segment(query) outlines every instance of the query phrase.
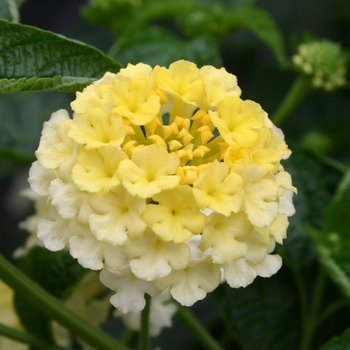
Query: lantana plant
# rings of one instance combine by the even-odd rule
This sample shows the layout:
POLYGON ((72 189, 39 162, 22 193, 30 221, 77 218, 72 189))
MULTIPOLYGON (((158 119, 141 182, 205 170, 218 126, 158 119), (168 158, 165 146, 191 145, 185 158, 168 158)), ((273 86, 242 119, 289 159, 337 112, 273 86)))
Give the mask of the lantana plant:
MULTIPOLYGON (((201 4, 188 0, 169 5, 161 1, 111 1, 91 0, 82 13, 86 20, 105 25, 117 39, 107 55, 92 46, 37 28, 18 23, 20 15, 14 1, 8 6, 8 20, 0 20, 0 93, 34 92, 70 93, 63 104, 44 115, 43 125, 37 123, 36 151, 27 154, 7 145, 0 149, 2 157, 28 165, 28 186, 21 194, 33 204, 35 212, 20 220, 19 227, 29 234, 13 254, 14 265, 0 256, 0 349, 99 349, 149 349, 157 346, 164 332, 176 332, 176 316, 197 337, 196 349, 312 349, 320 344, 315 335, 320 324, 348 302, 340 298, 332 301, 321 314, 322 294, 330 281, 349 298, 348 256, 341 243, 345 230, 338 220, 349 202, 349 177, 345 164, 319 153, 313 155, 318 161, 345 175, 335 196, 327 207, 310 169, 309 155, 291 146, 280 127, 313 90, 322 89, 327 93, 346 87, 347 56, 338 44, 325 40, 302 41, 291 58, 285 56, 282 37, 277 25, 267 12, 244 2, 236 7, 212 2, 201 4), (240 72, 224 66, 218 48, 221 40, 238 26, 247 28, 267 45, 275 55, 278 67, 296 76, 295 82, 272 114, 266 111, 264 99, 250 98, 240 86, 240 72), (154 21, 171 16, 188 40, 182 42, 164 27, 154 25, 154 21), (316 205, 323 206, 323 227, 306 218, 316 205), (137 48, 142 42, 142 25, 154 51, 149 55, 137 48), (315 285, 309 300, 308 280, 302 273, 302 266, 315 285), (201 312, 217 320, 212 330, 208 324, 201 312), (321 197, 308 206, 308 196, 314 191, 321 197), (320 272, 315 276, 310 271, 316 264, 320 272), (297 305, 300 309, 300 322, 295 321, 297 305), (207 309, 216 307, 215 316, 207 309), (295 289, 301 299, 297 303, 295 289)), ((345 344, 350 330, 337 340, 323 339, 324 350, 331 349, 334 344, 345 344)), ((181 340, 168 348, 186 348, 181 340)))

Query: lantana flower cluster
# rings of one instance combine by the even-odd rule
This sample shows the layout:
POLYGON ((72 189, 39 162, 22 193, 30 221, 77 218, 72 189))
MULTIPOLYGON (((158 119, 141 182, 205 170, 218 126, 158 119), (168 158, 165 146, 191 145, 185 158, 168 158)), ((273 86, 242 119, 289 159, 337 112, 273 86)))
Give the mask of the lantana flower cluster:
POLYGON ((64 109, 53 113, 49 121, 45 122, 36 156, 37 160, 31 167, 29 181, 41 204, 37 232, 38 237, 49 250, 69 249, 70 254, 84 267, 94 270, 101 270, 100 281, 116 293, 109 299, 113 305, 124 313, 141 311, 145 305, 144 293, 155 296, 166 290, 182 305, 189 306, 202 299, 224 280, 233 288, 244 287, 251 283, 257 276, 268 277, 277 272, 281 265, 281 257, 272 254, 276 242, 281 244, 286 235, 288 216, 293 215, 292 195, 295 191, 290 176, 279 163, 291 154, 281 131, 274 126, 261 106, 253 101, 241 99, 236 77, 225 70, 209 66, 198 67, 193 63, 182 60, 171 64, 168 68, 157 66, 153 69, 147 64, 128 65, 117 74, 109 73, 77 94, 71 105, 74 112, 73 119, 64 109))

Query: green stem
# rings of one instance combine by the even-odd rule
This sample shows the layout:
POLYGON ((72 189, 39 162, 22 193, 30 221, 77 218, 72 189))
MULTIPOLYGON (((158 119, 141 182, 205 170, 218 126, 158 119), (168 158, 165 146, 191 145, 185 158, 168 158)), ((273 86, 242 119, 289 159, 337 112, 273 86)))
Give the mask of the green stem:
POLYGON ((282 102, 275 112, 271 117, 272 122, 277 126, 281 125, 282 123, 297 106, 308 94, 311 90, 311 84, 309 79, 301 76, 299 76, 294 82, 283 101, 282 102))
POLYGON ((69 349, 65 348, 59 346, 47 344, 40 339, 30 334, 24 333, 22 332, 6 326, 0 323, 0 333, 1 335, 12 339, 21 343, 24 343, 34 347, 40 350, 67 350, 69 349))
POLYGON ((140 342, 140 346, 141 350, 149 350, 150 348, 149 327, 149 318, 151 302, 151 298, 150 295, 146 294, 145 293, 145 297, 146 303, 145 307, 142 311, 141 316, 141 323, 140 342))
POLYGON ((212 350, 224 350, 217 342, 199 322, 196 318, 190 311, 188 308, 178 305, 178 310, 177 315, 181 320, 192 332, 196 337, 198 341, 203 345, 203 349, 212 350))
POLYGON ((67 308, 58 300, 44 290, 10 263, 0 254, 0 278, 10 287, 46 316, 55 320, 74 334, 89 344, 97 349, 112 350, 128 350, 128 348, 78 316, 67 308))
POLYGON ((302 337, 300 350, 306 350, 310 349, 315 331, 317 328, 319 323, 318 314, 322 300, 325 287, 326 276, 322 268, 317 275, 316 279, 312 293, 312 297, 311 302, 310 311, 308 315, 306 315, 303 324, 303 333, 302 337))

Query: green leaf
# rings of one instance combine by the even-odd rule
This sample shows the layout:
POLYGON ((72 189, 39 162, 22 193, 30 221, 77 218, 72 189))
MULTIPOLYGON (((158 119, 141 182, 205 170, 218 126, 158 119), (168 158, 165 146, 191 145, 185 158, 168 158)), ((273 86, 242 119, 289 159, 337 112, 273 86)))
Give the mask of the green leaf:
POLYGON ((98 78, 71 77, 67 77, 55 76, 51 78, 37 78, 37 77, 13 79, 0 79, 0 93, 13 93, 23 91, 27 92, 44 91, 51 91, 74 92, 80 90, 91 83, 98 78))
POLYGON ((11 171, 21 166, 31 164, 35 159, 34 152, 37 148, 44 121, 48 120, 52 112, 61 108, 69 110, 69 104, 74 97, 72 94, 62 93, 38 92, 27 94, 0 94, 0 178, 9 175, 11 171))
POLYGON ((334 198, 327 208, 324 215, 324 232, 335 232, 346 238, 350 239, 350 217, 349 213, 350 203, 350 167, 345 174, 339 186, 336 194, 334 198))
POLYGON ((195 63, 199 66, 210 64, 218 67, 221 66, 221 59, 215 42, 207 37, 200 37, 187 41, 182 40, 162 28, 153 26, 154 27, 145 27, 129 33, 121 38, 111 50, 109 54, 123 64, 131 63, 135 64, 139 62, 150 64, 151 66, 160 65, 168 66, 171 63, 180 59, 186 59, 195 63))
MULTIPOLYGON (((318 255, 320 263, 322 264, 329 276, 340 288, 345 295, 350 299, 350 263, 348 255, 348 250, 345 252, 338 252, 335 256, 329 248, 329 247, 318 245, 318 255)), ((347 249, 350 247, 347 245, 347 249)))
MULTIPOLYGON (((71 257, 69 253, 65 251, 55 252, 51 252, 44 248, 40 247, 34 247, 26 256, 20 259, 18 266, 20 270, 37 283, 47 291, 59 299, 64 300, 68 297, 73 290, 75 286, 88 271, 82 267, 71 257)), ((27 302, 27 301, 15 294, 15 304, 16 310, 20 318, 22 325, 31 333, 40 337, 46 341, 53 343, 53 339, 51 329, 51 321, 44 316, 27 302)))
POLYGON ((290 225, 288 230, 287 237, 279 251, 290 268, 303 271, 306 267, 310 267, 316 258, 316 249, 313 240, 300 229, 300 223, 306 223, 319 229, 322 223, 321 219, 325 206, 329 203, 329 198, 322 177, 315 164, 313 159, 305 151, 293 146, 291 158, 282 163, 286 170, 291 174, 294 186, 298 188, 298 194, 293 196, 293 203, 297 212, 289 219, 290 225))
POLYGON ((257 278, 252 284, 245 288, 232 289, 227 285, 220 285, 213 293, 214 300, 220 314, 230 334, 238 341, 242 349, 249 350, 293 350, 297 349, 300 339, 300 329, 298 307, 297 292, 288 271, 282 268, 282 270, 272 277, 267 279, 257 278))
POLYGON ((341 335, 333 338, 319 349, 320 350, 348 350, 350 347, 350 328, 347 330, 341 335))
POLYGON ((85 20, 92 23, 98 24, 111 29, 115 34, 122 35, 132 27, 137 28, 146 24, 145 23, 160 19, 173 17, 178 14, 192 10, 193 4, 191 0, 177 0, 176 2, 172 2, 159 0, 137 1, 121 0, 90 0, 82 9, 82 15, 85 20))
POLYGON ((280 31, 276 23, 269 13, 262 9, 252 7, 244 6, 237 11, 229 14, 226 20, 237 29, 238 28, 245 28, 254 34, 268 46, 272 50, 281 66, 286 66, 288 62, 286 58, 283 39, 280 31))
POLYGON ((321 263, 325 268, 329 276, 340 288, 345 295, 350 298, 350 260, 349 256, 350 246, 350 217, 349 213, 350 203, 350 168, 345 174, 343 179, 333 200, 327 207, 324 213, 323 220, 324 221, 323 230, 324 236, 322 240, 316 240, 318 247, 319 259, 321 263))
POLYGON ((99 78, 107 71, 118 72, 120 65, 96 49, 80 42, 68 39, 62 36, 26 25, 12 23, 0 19, 0 92, 4 93, 22 91, 74 91, 79 90, 99 78))
POLYGON ((77 262, 67 251, 52 252, 42 247, 37 246, 32 248, 27 255, 20 259, 18 266, 20 270, 37 282, 47 291, 59 299, 64 299, 68 297, 67 290, 76 284, 88 271, 80 265, 77 262))
MULTIPOLYGON (((20 319, 21 323, 28 333, 39 337, 50 345, 55 343, 51 327, 51 320, 47 318, 41 313, 36 309, 32 307, 26 300, 15 295, 14 302, 16 311, 20 319)), ((36 348, 31 348, 33 350, 36 348)))

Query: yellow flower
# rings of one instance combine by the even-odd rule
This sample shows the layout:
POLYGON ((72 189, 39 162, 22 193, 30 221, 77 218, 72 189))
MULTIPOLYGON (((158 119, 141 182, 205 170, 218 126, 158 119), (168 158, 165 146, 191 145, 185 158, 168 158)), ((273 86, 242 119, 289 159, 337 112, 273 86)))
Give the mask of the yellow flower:
POLYGON ((122 161, 118 168, 117 173, 121 179, 124 187, 127 189, 130 194, 144 198, 149 198, 163 190, 171 189, 177 186, 180 182, 180 178, 178 175, 174 175, 180 162, 176 154, 172 153, 168 153, 164 147, 159 145, 151 145, 135 149, 132 153, 131 159, 126 159, 122 161))
POLYGON ((173 241, 177 243, 183 242, 192 237, 191 235, 200 234, 205 226, 206 222, 206 218, 204 214, 200 212, 192 190, 186 186, 179 186, 172 190, 164 191, 153 196, 153 199, 159 204, 148 204, 143 212, 142 217, 145 221, 153 230, 157 234, 165 241, 173 241))
POLYGON ((259 105, 251 101, 244 101, 237 97, 232 96, 228 97, 224 97, 218 104, 217 111, 209 111, 213 124, 217 127, 222 137, 229 145, 239 145, 248 147, 253 145, 258 140, 259 134, 259 130, 265 126, 264 120, 266 114, 259 105))
POLYGON ((155 118, 159 111, 160 105, 160 97, 152 93, 151 88, 146 80, 137 78, 133 79, 128 77, 116 76, 113 83, 112 98, 115 107, 112 110, 112 112, 129 120, 136 125, 143 125, 151 121, 155 118))
POLYGON ((210 208, 215 211, 228 217, 232 212, 237 212, 240 210, 242 203, 240 192, 242 187, 242 178, 238 174, 233 172, 229 173, 229 168, 227 164, 216 160, 204 169, 193 184, 193 193, 198 203, 200 203, 202 209, 206 208, 210 208))
POLYGON ((90 215, 89 220, 91 230, 99 241, 114 245, 122 245, 126 240, 128 235, 131 237, 135 238, 141 235, 145 231, 147 224, 141 219, 140 214, 144 211, 146 203, 141 198, 130 195, 123 186, 118 186, 114 192, 110 192, 105 195, 97 195, 91 199, 91 206, 94 212, 94 213, 90 215))
POLYGON ((78 143, 85 145, 85 150, 94 149, 105 145, 109 145, 119 147, 125 138, 125 131, 123 127, 123 119, 119 116, 108 113, 101 108, 95 108, 85 114, 81 114, 76 117, 73 123, 69 124, 68 134, 72 139, 78 143))
POLYGON ((203 236, 199 247, 203 252, 211 246, 212 250, 211 256, 214 263, 223 264, 228 263, 246 256, 248 250, 247 245, 244 241, 248 237, 252 230, 252 226, 244 213, 236 214, 232 214, 231 216, 227 217, 217 213, 214 213, 209 216, 208 223, 203 232, 203 236))
POLYGON ((95 270, 102 270, 100 280, 116 293, 111 299, 111 303, 123 312, 139 312, 144 306, 144 292, 154 296, 167 289, 182 305, 191 305, 217 287, 223 274, 231 287, 247 286, 257 276, 267 277, 278 271, 282 260, 272 253, 276 242, 281 244, 286 235, 288 217, 294 213, 292 195, 296 190, 280 162, 291 155, 282 132, 274 126, 260 105, 252 101, 241 99, 236 77, 225 70, 209 66, 199 68, 193 63, 183 60, 172 63, 168 68, 143 64, 129 65, 117 74, 109 73, 79 93, 71 105, 75 117, 70 120, 66 111, 58 111, 45 123, 35 162, 30 171, 30 185, 39 197, 47 202, 48 210, 42 212, 38 224, 38 236, 49 250, 58 250, 66 247, 82 266, 95 270))
POLYGON ((38 149, 35 153, 39 161, 40 165, 46 169, 56 169, 60 167, 64 161, 65 161, 74 154, 75 143, 68 135, 68 130, 69 126, 72 121, 69 117, 68 113, 63 109, 53 113, 49 122, 44 126, 38 149))
POLYGON ((100 147, 99 149, 83 150, 78 154, 75 165, 72 170, 71 177, 74 183, 83 191, 95 193, 102 191, 107 192, 111 190, 120 184, 120 180, 116 173, 120 162, 126 158, 126 154, 119 150, 111 147, 100 147))

